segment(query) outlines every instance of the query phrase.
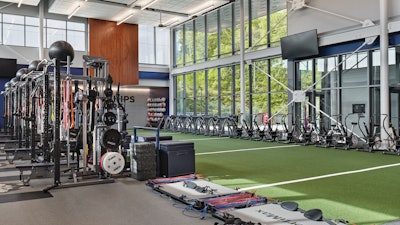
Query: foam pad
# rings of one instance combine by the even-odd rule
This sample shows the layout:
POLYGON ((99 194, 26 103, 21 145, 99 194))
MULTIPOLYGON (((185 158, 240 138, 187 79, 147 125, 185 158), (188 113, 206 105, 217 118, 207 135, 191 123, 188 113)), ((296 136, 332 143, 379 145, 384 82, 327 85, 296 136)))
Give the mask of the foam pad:
POLYGON ((281 202, 281 207, 287 210, 292 211, 296 211, 298 208, 298 203, 294 202, 283 202, 282 204, 281 202))
POLYGON ((318 221, 322 220, 323 217, 322 212, 320 209, 312 209, 310 210, 309 210, 305 212, 304 213, 304 217, 308 218, 309 219, 314 221, 318 221))
POLYGON ((213 183, 212 182, 201 179, 197 179, 191 182, 195 183, 197 186, 202 187, 207 187, 210 189, 208 190, 213 190, 211 194, 211 192, 199 192, 194 189, 191 189, 185 186, 185 182, 183 181, 172 183, 160 184, 158 188, 164 192, 165 192, 172 196, 184 196, 188 199, 200 200, 200 199, 218 196, 236 193, 239 191, 213 183))
MULTIPOLYGON (((306 217, 305 216, 300 209, 296 211, 291 211, 284 209, 280 204, 270 203, 269 204, 259 205, 241 209, 234 209, 224 213, 233 218, 239 218, 243 221, 250 221, 254 223, 268 224, 279 225, 296 224, 311 225, 328 225, 333 223, 330 221, 326 221, 322 220, 322 212, 318 216, 318 210, 308 210, 307 217, 310 213, 310 218, 306 217), (320 220, 312 220, 317 218, 320 218, 320 220)), ((340 225, 344 225, 346 223, 338 222, 334 224, 340 225)))

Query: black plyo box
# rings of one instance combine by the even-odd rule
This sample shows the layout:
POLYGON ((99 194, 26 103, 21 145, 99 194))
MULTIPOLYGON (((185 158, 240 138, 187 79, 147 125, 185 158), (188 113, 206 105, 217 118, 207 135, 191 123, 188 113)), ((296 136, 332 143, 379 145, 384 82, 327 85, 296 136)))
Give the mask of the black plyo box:
POLYGON ((160 176, 165 177, 171 177, 183 175, 191 174, 195 173, 195 156, 194 143, 189 142, 175 141, 167 141, 160 143, 159 155, 160 159, 160 176))

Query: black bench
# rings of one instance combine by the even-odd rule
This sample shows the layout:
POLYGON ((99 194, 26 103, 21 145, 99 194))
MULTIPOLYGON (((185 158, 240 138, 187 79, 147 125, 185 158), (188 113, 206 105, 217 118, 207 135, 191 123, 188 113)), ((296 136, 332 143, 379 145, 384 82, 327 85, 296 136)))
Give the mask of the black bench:
MULTIPOLYGON (((52 176, 54 172, 53 169, 54 169, 54 162, 24 163, 24 164, 17 164, 16 167, 20 171, 20 179, 23 182, 24 185, 28 186, 31 179, 33 178, 47 178, 52 176), (25 171, 31 171, 31 173, 29 174, 24 174, 25 171)), ((75 167, 79 162, 70 160, 70 166, 71 166, 71 168, 66 167, 69 165, 68 165, 66 160, 62 160, 60 161, 60 166, 62 169, 68 171, 69 169, 71 169, 71 172, 74 171, 74 169, 71 169, 72 167, 75 167)))

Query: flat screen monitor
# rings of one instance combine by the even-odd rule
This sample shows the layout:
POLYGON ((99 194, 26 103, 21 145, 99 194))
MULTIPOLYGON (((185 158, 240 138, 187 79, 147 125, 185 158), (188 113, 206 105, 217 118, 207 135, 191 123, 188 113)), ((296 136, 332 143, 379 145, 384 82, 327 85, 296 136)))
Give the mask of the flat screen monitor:
POLYGON ((17 61, 16 59, 12 59, 0 58, 0 77, 15 77, 17 70, 17 61))
POLYGON ((281 38, 281 50, 283 59, 300 59, 318 55, 319 55, 317 29, 291 35, 281 38))

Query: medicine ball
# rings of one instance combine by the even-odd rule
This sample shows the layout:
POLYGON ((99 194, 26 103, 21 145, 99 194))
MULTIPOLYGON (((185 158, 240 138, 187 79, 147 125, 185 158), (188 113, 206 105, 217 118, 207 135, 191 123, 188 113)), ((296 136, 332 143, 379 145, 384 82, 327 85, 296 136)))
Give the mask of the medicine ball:
POLYGON ((42 61, 38 60, 33 60, 29 65, 28 69, 29 73, 31 71, 43 71, 43 64, 39 65, 39 63, 42 61))
POLYGON ((60 61, 66 62, 67 60, 67 56, 70 56, 70 61, 72 62, 74 58, 74 50, 73 48, 68 42, 64 41, 57 41, 52 44, 51 45, 49 49, 49 55, 50 59, 54 59, 55 58, 59 60, 60 61))
POLYGON ((10 81, 9 80, 8 82, 6 82, 4 86, 6 90, 7 89, 11 86, 10 81))
POLYGON ((13 86, 20 80, 16 77, 15 77, 11 79, 10 82, 11 86, 13 86))
POLYGON ((19 81, 21 79, 19 78, 23 75, 28 73, 29 72, 27 68, 23 68, 19 69, 16 73, 16 77, 19 81))

